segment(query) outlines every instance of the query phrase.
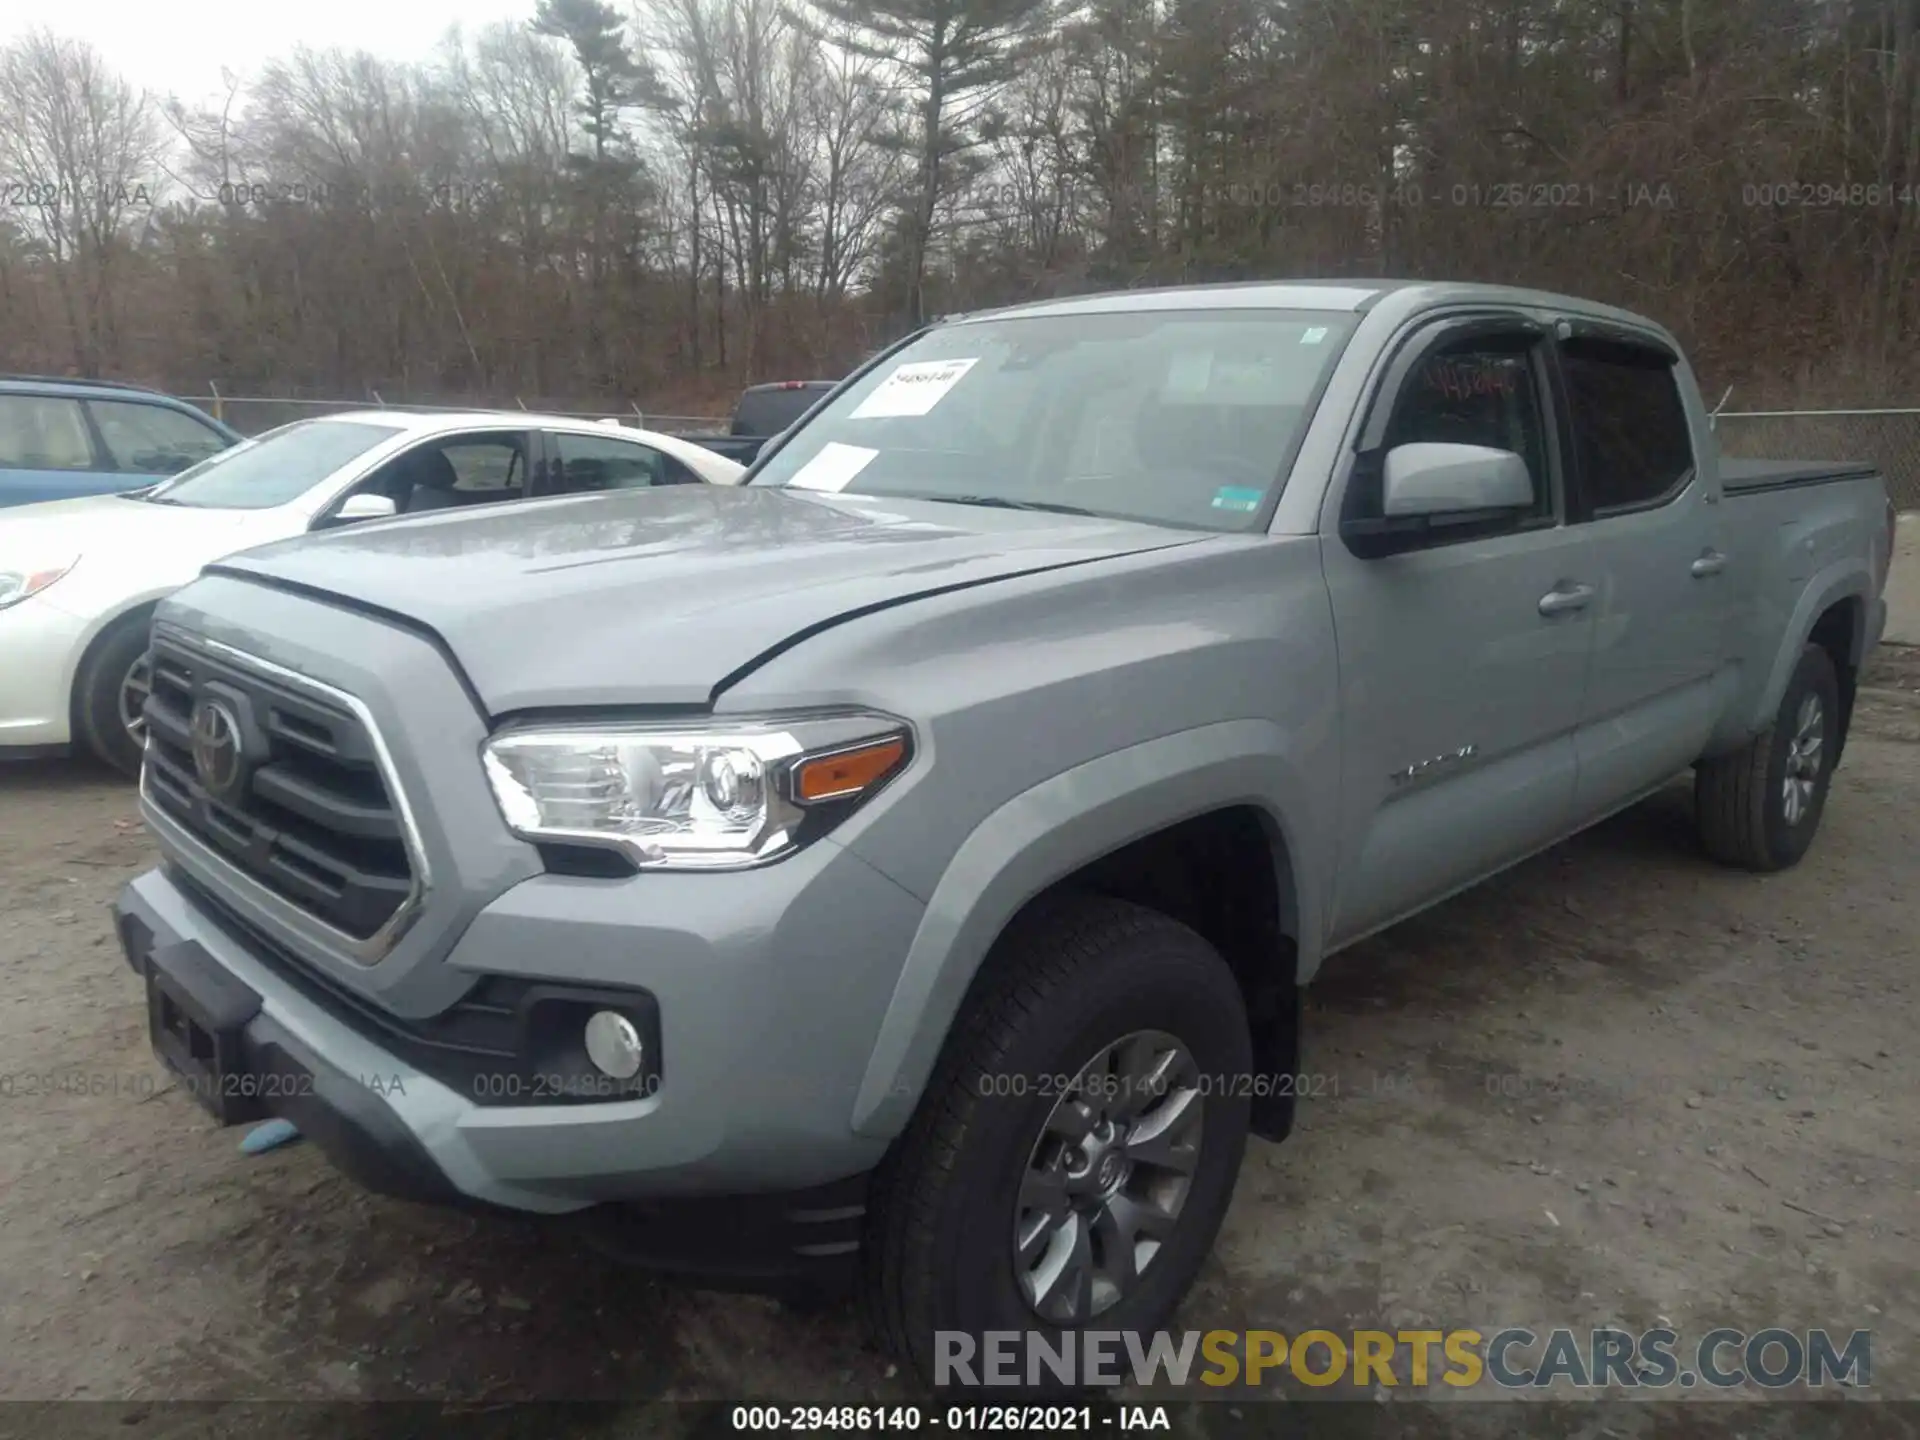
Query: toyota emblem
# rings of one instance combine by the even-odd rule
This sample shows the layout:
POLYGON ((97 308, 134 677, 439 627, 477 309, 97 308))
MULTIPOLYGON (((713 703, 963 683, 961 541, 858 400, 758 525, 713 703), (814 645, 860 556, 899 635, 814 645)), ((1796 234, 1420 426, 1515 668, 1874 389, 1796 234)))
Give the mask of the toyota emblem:
POLYGON ((243 775, 243 753, 240 724, 232 710, 219 700, 203 697, 196 702, 191 717, 191 751, 195 769, 200 781, 210 793, 220 796, 230 795, 243 775))

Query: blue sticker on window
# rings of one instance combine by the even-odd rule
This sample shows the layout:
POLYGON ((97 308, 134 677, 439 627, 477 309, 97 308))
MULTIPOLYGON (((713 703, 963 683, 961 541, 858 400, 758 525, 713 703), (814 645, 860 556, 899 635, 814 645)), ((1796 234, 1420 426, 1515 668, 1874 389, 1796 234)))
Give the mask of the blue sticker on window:
POLYGON ((1264 496, 1264 490, 1239 487, 1224 486, 1217 489, 1211 503, 1213 508, 1250 512, 1257 510, 1264 496))

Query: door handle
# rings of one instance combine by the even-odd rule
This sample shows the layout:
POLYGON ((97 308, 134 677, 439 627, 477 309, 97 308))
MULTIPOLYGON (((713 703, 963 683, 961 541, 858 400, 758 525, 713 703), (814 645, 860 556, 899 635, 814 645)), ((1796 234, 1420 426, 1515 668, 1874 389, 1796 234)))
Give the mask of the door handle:
POLYGON ((1719 551, 1707 550, 1691 564, 1691 574, 1697 578, 1706 578, 1720 573, 1727 565, 1727 557, 1719 551))
POLYGON ((1541 598, 1538 604, 1539 613, 1546 617, 1585 609, 1595 594, 1594 587, 1583 584, 1574 584, 1557 587, 1541 598))

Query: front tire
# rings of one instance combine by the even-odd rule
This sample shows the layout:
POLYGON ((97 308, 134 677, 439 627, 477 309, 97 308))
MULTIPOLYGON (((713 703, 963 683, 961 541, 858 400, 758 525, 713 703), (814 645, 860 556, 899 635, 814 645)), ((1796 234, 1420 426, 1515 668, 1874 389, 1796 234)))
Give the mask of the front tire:
POLYGON ((1248 1133, 1251 1042, 1240 988, 1222 957, 1192 930, 1155 911, 1107 898, 1059 895, 1038 902, 1014 922, 996 946, 908 1127, 875 1177, 864 1262, 867 1310, 882 1343, 934 1387, 950 1382, 935 1333, 962 1332, 973 1341, 972 1372, 980 1377, 984 1331, 1042 1331, 1057 1354, 1061 1332, 1093 1329, 1150 1332, 1163 1327, 1205 1261, 1229 1203, 1248 1133))
POLYGON ((1759 872, 1777 871, 1796 865, 1810 847, 1822 816, 1839 747, 1841 714, 1839 686, 1831 658, 1823 648, 1809 643, 1802 652, 1771 725, 1737 752, 1700 763, 1695 774, 1695 817, 1707 853, 1720 863, 1759 872))
POLYGON ((150 617, 142 615, 118 621, 96 645, 85 661, 76 680, 74 704, 75 727, 80 744, 96 759, 129 777, 138 777, 143 756, 144 722, 137 716, 137 703, 145 698, 144 664, 149 645, 150 617))

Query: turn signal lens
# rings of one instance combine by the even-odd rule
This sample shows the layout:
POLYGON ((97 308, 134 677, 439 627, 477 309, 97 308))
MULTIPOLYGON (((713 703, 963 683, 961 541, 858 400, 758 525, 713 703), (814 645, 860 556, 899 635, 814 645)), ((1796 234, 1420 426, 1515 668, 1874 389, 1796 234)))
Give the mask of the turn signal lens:
POLYGON ((855 712, 791 717, 714 717, 704 727, 643 721, 505 728, 482 745, 481 763, 507 827, 523 840, 609 847, 623 852, 640 868, 739 869, 772 862, 805 843, 805 837, 828 827, 838 812, 804 813, 811 802, 856 798, 902 766, 911 748, 911 733, 894 717, 855 712))
POLYGON ((907 751, 904 737, 894 736, 859 748, 806 760, 796 767, 793 782, 795 799, 802 803, 813 803, 851 797, 870 788, 896 769, 907 751))
POLYGON ((0 565, 0 609, 7 608, 24 600, 46 588, 67 574, 77 562, 78 556, 53 566, 33 570, 9 568, 0 565))

